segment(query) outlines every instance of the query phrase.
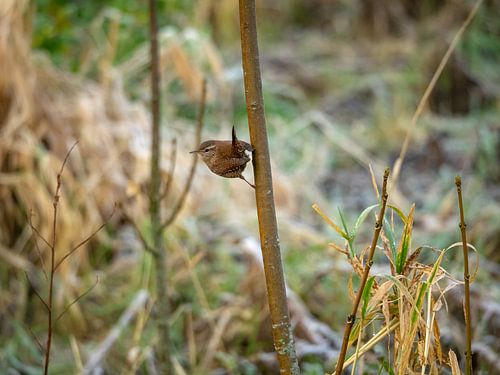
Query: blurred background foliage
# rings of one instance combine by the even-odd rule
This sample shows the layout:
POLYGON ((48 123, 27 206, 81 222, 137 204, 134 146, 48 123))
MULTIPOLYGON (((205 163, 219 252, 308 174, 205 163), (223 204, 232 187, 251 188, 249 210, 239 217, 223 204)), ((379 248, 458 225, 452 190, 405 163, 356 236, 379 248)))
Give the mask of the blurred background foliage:
MULTIPOLYGON (((453 36, 469 12, 471 1, 313 0, 261 0, 257 1, 262 71, 286 279, 314 318, 336 331, 340 333, 351 303, 348 290, 350 271, 345 258, 327 247, 328 241, 343 244, 342 238, 328 228, 310 207, 315 201, 338 225, 343 218, 350 228, 362 210, 376 202, 368 167, 371 163, 379 180, 382 168, 395 162, 416 105, 453 36)), ((84 228, 92 229, 109 210, 113 200, 138 199, 136 212, 141 228, 147 229, 145 201, 134 196, 144 191, 148 167, 140 149, 137 165, 131 162, 129 152, 140 147, 130 140, 101 145, 113 132, 104 129, 98 133, 89 124, 102 123, 106 129, 141 129, 129 137, 140 139, 147 134, 148 72, 148 17, 146 1, 116 0, 37 0, 24 14, 36 60, 50 84, 42 87, 40 108, 31 128, 38 140, 32 163, 18 167, 19 147, 5 151, 4 175, 32 168, 50 204, 54 174, 45 175, 46 165, 56 168, 68 145, 57 143, 58 134, 81 139, 81 155, 66 191, 85 196, 92 204, 69 198, 63 241, 70 242, 84 228), (61 96, 76 96, 70 88, 95 95, 95 100, 67 102, 61 96), (100 173, 97 167, 109 160, 118 160, 123 171, 100 173)), ((500 252, 500 1, 485 1, 450 60, 430 98, 428 108, 416 126, 394 199, 406 214, 414 201, 416 208, 412 248, 426 244, 441 249, 459 240, 454 175, 463 175, 469 241, 479 249, 481 268, 473 289, 477 311, 475 340, 487 344, 489 353, 499 353, 500 252)), ((171 321, 178 362, 191 374, 256 374, 276 371, 262 353, 272 351, 265 311, 265 292, 255 287, 254 265, 244 239, 258 236, 252 192, 237 182, 210 176, 200 164, 192 197, 183 215, 167 235, 172 276, 169 292, 175 309, 171 321)), ((202 74, 209 78, 209 99, 204 138, 228 138, 232 124, 236 124, 240 138, 247 139, 240 56, 237 1, 230 0, 158 0, 164 64, 162 92, 163 122, 168 143, 174 135, 180 143, 175 181, 185 179, 197 108, 196 89, 202 74)), ((65 374, 78 370, 78 352, 85 359, 108 332, 142 287, 153 291, 150 260, 119 216, 107 225, 105 232, 60 276, 58 294, 61 305, 100 277, 99 285, 58 327, 52 373, 65 374)), ((0 373, 37 374, 41 357, 25 323, 43 338, 44 312, 21 274, 3 265, 1 269, 3 315, 23 317, 1 325, 0 373)), ((145 324, 151 310, 150 304, 134 323, 127 326, 102 365, 106 374, 150 373, 152 332, 145 324)), ((5 182, 1 186, 9 186, 2 214, 2 243, 36 266, 40 265, 23 224, 30 207, 29 194, 5 182)), ((322 374, 333 367, 331 353, 312 353, 302 359, 303 374, 322 374)), ((460 324, 441 327, 444 344, 461 354, 460 324)), ((367 219, 354 242, 357 254, 369 243, 373 222, 367 219)), ((365 374, 385 370, 383 349, 376 349, 368 361, 365 374)), ((452 254, 442 265, 457 278, 461 271, 461 258, 452 254)), ((484 373, 494 373, 495 367, 482 352, 484 373)), ((375 258, 383 273, 388 264, 381 254, 375 258)), ((461 323, 460 303, 449 313, 461 323)), ((35 204, 41 219, 51 211, 35 204)), ((420 261, 432 262, 433 256, 425 253, 420 261)))

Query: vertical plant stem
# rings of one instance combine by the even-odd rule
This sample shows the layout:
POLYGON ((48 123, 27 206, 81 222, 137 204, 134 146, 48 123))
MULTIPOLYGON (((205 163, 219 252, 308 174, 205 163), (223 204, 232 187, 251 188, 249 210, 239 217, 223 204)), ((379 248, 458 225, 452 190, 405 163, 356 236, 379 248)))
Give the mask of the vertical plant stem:
POLYGON ((65 166, 72 151, 76 146, 78 142, 75 142, 67 153, 59 171, 57 175, 56 186, 53 201, 52 239, 50 244, 44 240, 49 247, 51 257, 49 281, 49 285, 48 298, 47 302, 43 301, 48 311, 47 324, 47 336, 45 352, 44 375, 48 375, 50 360, 50 356, 52 340, 53 322, 53 300, 54 278, 56 270, 55 254, 57 241, 57 223, 58 205, 60 197, 60 191, 62 182, 62 174, 65 166))
POLYGON ((353 307, 351 314, 347 318, 341 349, 335 372, 336 375, 341 375, 342 372, 348 345, 350 333, 354 324, 364 288, 366 284, 371 267, 373 263, 373 256, 383 224, 383 220, 385 212, 388 197, 387 188, 387 182, 389 175, 389 169, 387 168, 384 173, 380 210, 376 221, 374 234, 370 248, 367 261, 353 307))
POLYGON ((282 262, 281 258, 273 193, 271 168, 263 101, 261 77, 260 73, 255 4, 255 0, 239 0, 241 42, 245 92, 251 144, 255 148, 253 159, 257 210, 264 267, 274 343, 278 358, 280 369, 280 374, 300 374, 294 344, 288 309, 282 262))
POLYGON ((466 233, 466 225, 464 215, 464 210, 462 196, 461 176, 456 176, 455 182, 457 189, 458 199, 460 214, 460 222, 459 226, 461 231, 461 235, 463 248, 464 268, 464 279, 465 299, 464 303, 465 307, 466 342, 466 347, 465 354, 466 358, 465 375, 472 375, 472 355, 471 344, 472 340, 471 335, 470 300, 470 276, 469 272, 468 249, 466 233))
POLYGON ((162 234, 163 233, 160 214, 160 168, 161 146, 160 117, 160 93, 159 86, 161 78, 159 67, 159 58, 157 33, 157 15, 156 0, 149 0, 150 32, 151 81, 151 112, 152 116, 151 149, 151 167, 150 190, 149 194, 150 202, 150 215, 155 267, 157 301, 155 321, 159 336, 158 343, 156 347, 158 370, 161 374, 171 374, 170 355, 170 351, 171 347, 168 320, 170 309, 167 291, 167 274, 166 257, 162 234))
POLYGON ((61 175, 57 174, 57 184, 53 202, 53 211, 52 234, 52 240, 50 245, 51 261, 50 265, 49 286, 47 305, 48 306, 47 327, 47 336, 45 352, 44 375, 48 375, 50 360, 50 356, 52 340, 52 333, 53 319, 52 315, 53 309, 53 292, 55 268, 55 252, 57 236, 57 208, 59 200, 59 192, 61 184, 61 175))

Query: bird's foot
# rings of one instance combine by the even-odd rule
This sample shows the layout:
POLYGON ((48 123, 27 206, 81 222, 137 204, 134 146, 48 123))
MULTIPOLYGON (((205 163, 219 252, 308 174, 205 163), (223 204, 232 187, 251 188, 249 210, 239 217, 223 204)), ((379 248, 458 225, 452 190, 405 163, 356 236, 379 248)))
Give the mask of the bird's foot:
POLYGON ((255 189, 255 185, 251 183, 247 180, 245 178, 243 175, 238 176, 242 179, 253 188, 255 189))

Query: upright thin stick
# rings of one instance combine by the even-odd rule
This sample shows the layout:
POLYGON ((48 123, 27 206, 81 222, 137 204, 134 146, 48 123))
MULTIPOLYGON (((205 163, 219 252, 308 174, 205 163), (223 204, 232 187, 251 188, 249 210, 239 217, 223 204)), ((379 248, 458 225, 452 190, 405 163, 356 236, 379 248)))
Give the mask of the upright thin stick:
POLYGON ((460 214, 460 222, 459 226, 461 231, 461 235, 463 247, 464 269, 464 279, 465 299, 464 303, 465 307, 466 342, 466 349, 465 354, 466 358, 465 373, 467 375, 472 375, 472 370, 471 329, 470 304, 470 276, 469 272, 468 249, 466 234, 466 225, 464 215, 464 210, 462 196, 461 176, 456 176, 455 182, 457 189, 458 199, 460 214))
POLYGON ((49 282, 48 299, 46 303, 48 313, 47 322, 47 335, 45 352, 44 375, 47 375, 49 368, 52 339, 53 325, 53 293, 54 287, 55 265, 56 265, 55 256, 57 240, 57 227, 58 205, 60 197, 61 181, 62 177, 61 177, 68 159, 72 151, 76 146, 78 142, 75 142, 67 153, 59 171, 57 175, 57 179, 53 202, 52 238, 49 247, 51 260, 50 265, 49 282))
POLYGON ((149 0, 150 36, 151 80, 151 103, 152 123, 151 136, 152 140, 151 147, 151 169, 149 198, 150 202, 150 213, 152 241, 155 268, 157 300, 156 305, 155 323, 159 336, 159 340, 156 346, 157 365, 159 373, 168 375, 172 373, 170 358, 171 349, 168 319, 170 312, 170 306, 167 291, 167 274, 166 257, 162 235, 163 231, 160 213, 160 204, 161 198, 160 185, 161 181, 160 170, 161 144, 160 119, 160 92, 159 87, 161 80, 159 65, 159 58, 157 32, 157 15, 156 0, 149 0))
POLYGON ((364 288, 366 284, 371 267, 373 263, 373 259, 374 253, 382 227, 388 197, 387 188, 387 182, 389 175, 389 169, 387 168, 384 173, 382 192, 382 200, 379 213, 376 221, 374 234, 370 248, 368 257, 361 281, 351 313, 347 318, 341 349, 335 372, 336 375, 341 375, 343 368, 349 340, 350 333, 354 324, 364 288))
POLYGON ((255 0, 239 0, 239 6, 242 58, 247 111, 251 143, 255 149, 253 157, 256 199, 261 244, 272 328, 275 349, 277 353, 280 369, 280 374, 293 375, 299 374, 299 370, 289 316, 279 241, 273 193, 271 168, 264 109, 258 51, 255 0))

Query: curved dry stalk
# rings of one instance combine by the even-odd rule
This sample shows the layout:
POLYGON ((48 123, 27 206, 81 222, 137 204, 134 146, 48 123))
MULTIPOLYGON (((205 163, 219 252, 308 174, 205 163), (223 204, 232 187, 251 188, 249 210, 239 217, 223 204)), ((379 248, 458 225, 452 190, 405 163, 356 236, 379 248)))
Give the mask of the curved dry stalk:
POLYGON ((466 233, 466 225, 464 215, 464 211, 462 195, 461 176, 456 176, 455 182, 457 189, 459 209, 460 211, 460 222, 459 226, 461 231, 462 244, 463 248, 464 268, 464 279, 465 301, 464 300, 465 309, 464 307, 466 331, 466 348, 465 355, 466 357, 465 374, 468 375, 472 374, 472 348, 471 327, 470 304, 470 281, 471 277, 469 272, 468 249, 466 233))
POLYGON ((288 308, 282 262, 281 258, 273 193, 272 176, 265 118, 259 59, 256 18, 255 0, 239 0, 239 6, 242 58, 246 103, 251 142, 255 149, 253 159, 256 200, 263 260, 274 345, 278 358, 281 375, 295 375, 300 373, 297 359, 288 308))
POLYGON ((412 118, 403 143, 398 159, 395 162, 393 168, 393 175, 391 183, 390 192, 392 187, 396 185, 403 162, 406 155, 410 140, 411 140, 412 132, 426 105, 429 97, 434 88, 452 53, 455 49, 463 34, 474 17, 478 10, 483 0, 477 0, 474 6, 469 13, 467 17, 455 35, 433 76, 419 102, 412 118))
POLYGON ((382 192, 382 200, 380 209, 375 226, 375 230, 368 256, 361 281, 351 313, 347 318, 341 349, 335 372, 336 375, 341 375, 344 365, 350 334, 356 318, 356 316, 365 286, 368 278, 369 272, 373 263, 373 257, 378 240, 383 224, 383 220, 388 197, 387 188, 387 182, 389 175, 389 169, 387 168, 384 173, 382 192))

